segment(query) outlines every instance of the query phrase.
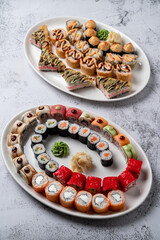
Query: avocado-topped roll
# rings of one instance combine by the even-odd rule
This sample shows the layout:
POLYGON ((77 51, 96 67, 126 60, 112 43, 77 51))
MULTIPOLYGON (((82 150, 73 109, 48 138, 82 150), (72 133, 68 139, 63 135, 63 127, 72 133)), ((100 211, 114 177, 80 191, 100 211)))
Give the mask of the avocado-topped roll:
POLYGON ((60 40, 55 43, 55 47, 57 55, 61 58, 65 58, 65 54, 67 50, 68 51, 70 48, 71 50, 71 44, 65 39, 61 39, 63 40, 60 40))
POLYGON ((79 40, 80 41, 76 41, 74 45, 75 49, 76 49, 83 53, 84 54, 86 54, 89 50, 90 47, 87 41, 79 40))
POLYGON ((46 123, 47 129, 48 134, 53 135, 57 133, 58 133, 58 124, 56 119, 48 119, 46 123))
POLYGON ((27 129, 27 124, 19 120, 16 120, 11 129, 11 133, 15 134, 19 134, 23 136, 27 129))
POLYGON ((25 154, 24 154, 20 155, 20 156, 13 159, 13 162, 15 167, 17 171, 17 172, 23 167, 28 164, 28 161, 25 154))
POLYGON ((130 66, 125 64, 117 64, 116 69, 116 78, 122 80, 129 82, 133 81, 132 80, 132 71, 130 66))
POLYGON ((49 117, 50 119, 50 107, 47 105, 42 105, 44 106, 39 106, 36 110, 36 115, 37 117, 41 123, 45 122, 49 117))
POLYGON ((115 66, 118 64, 122 63, 122 58, 119 54, 111 53, 107 53, 105 59, 106 62, 110 63, 115 66))
POLYGON ((80 59, 80 68, 82 72, 83 73, 87 75, 91 76, 95 75, 96 71, 96 59, 93 57, 87 56, 82 59, 80 59))
POLYGON ((31 141, 31 146, 32 148, 35 144, 39 144, 42 143, 42 135, 38 134, 34 134, 33 136, 32 134, 31 141))
POLYGON ((85 126, 88 127, 89 127, 92 122, 93 120, 94 122, 95 117, 90 114, 86 112, 84 112, 80 115, 79 120, 79 122, 80 124, 85 126))
POLYGON ((111 142, 113 142, 113 137, 118 134, 119 134, 119 132, 115 127, 110 124, 106 126, 103 128, 103 135, 111 142))
POLYGON ((47 163, 49 162, 50 158, 48 154, 44 153, 40 154, 39 154, 37 158, 38 164, 40 168, 44 170, 47 163))
POLYGON ((7 138, 8 146, 15 145, 16 144, 20 144, 21 146, 21 138, 20 134, 8 134, 7 138))
POLYGON ((103 60, 103 51, 99 50, 101 49, 94 48, 90 48, 86 55, 87 56, 95 58, 97 62, 99 62, 103 60))
POLYGON ((96 70, 98 76, 107 77, 107 78, 109 77, 113 77, 114 73, 114 68, 112 64, 110 63, 104 62, 100 62, 97 67, 96 70))
POLYGON ((133 145, 130 143, 131 144, 124 145, 122 148, 123 153, 126 159, 126 161, 127 163, 129 158, 137 159, 137 153, 133 145))
POLYGON ((122 57, 122 63, 128 65, 133 69, 137 63, 138 59, 138 56, 134 54, 123 54, 122 57))
POLYGON ((85 39, 84 38, 83 35, 83 31, 84 30, 80 29, 74 28, 76 29, 73 29, 68 32, 68 37, 69 41, 73 46, 75 42, 81 40, 85 39))
POLYGON ((20 168, 20 172, 19 170, 21 176, 25 181, 27 184, 31 184, 32 180, 32 178, 37 172, 31 164, 29 164, 25 165, 21 170, 20 168))
POLYGON ((82 24, 77 20, 73 19, 75 20, 67 20, 66 23, 66 27, 67 31, 69 31, 75 29, 75 28, 80 29, 82 28, 82 24))
POLYGON ((33 114, 30 110, 29 112, 24 113, 21 118, 21 120, 29 126, 30 125, 31 126, 35 126, 37 123, 37 118, 34 113, 33 114))
POLYGON ((50 36, 51 34, 50 38, 53 44, 55 44, 55 42, 62 39, 66 39, 66 31, 63 29, 54 29, 53 31, 52 29, 50 36))
POLYGON ((35 133, 41 135, 43 139, 46 139, 48 136, 47 128, 46 125, 42 124, 38 124, 35 129, 35 133))
POLYGON ((83 56, 83 54, 79 51, 76 49, 71 49, 67 51, 66 50, 65 56, 67 65, 71 67, 72 68, 78 68, 80 65, 80 60, 83 56))

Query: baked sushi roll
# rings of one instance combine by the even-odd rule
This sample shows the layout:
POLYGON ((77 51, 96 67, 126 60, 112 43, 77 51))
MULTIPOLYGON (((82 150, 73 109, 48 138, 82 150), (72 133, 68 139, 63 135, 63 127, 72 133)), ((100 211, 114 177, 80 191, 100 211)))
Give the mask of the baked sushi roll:
POLYGON ((84 174, 76 172, 73 172, 71 177, 67 184, 67 185, 72 187, 76 189, 78 191, 83 190, 85 185, 86 180, 86 176, 84 174))
POLYGON ((143 163, 142 161, 130 158, 129 158, 126 170, 128 170, 137 180, 139 176, 141 171, 142 163, 143 163))
POLYGON ((93 28, 87 28, 84 33, 86 40, 89 41, 87 40, 93 36, 96 36, 97 33, 96 32, 93 28))
POLYGON ((22 148, 20 144, 17 144, 9 146, 9 150, 12 158, 18 157, 23 154, 22 148))
POLYGON ((48 29, 46 25, 42 25, 37 31, 33 32, 29 40, 31 43, 41 49, 43 48, 41 47, 47 47, 49 50, 51 46, 50 45, 50 39, 48 29))
POLYGON ((67 50, 68 51, 70 48, 71 50, 71 44, 65 39, 61 39, 63 40, 60 40, 55 43, 55 47, 57 55, 61 58, 65 58, 65 54, 67 50))
POLYGON ((46 153, 41 153, 43 154, 39 154, 37 158, 38 164, 41 169, 45 170, 46 163, 47 164, 50 160, 50 158, 48 154, 46 153))
POLYGON ((112 177, 105 177, 103 180, 103 185, 102 192, 106 195, 107 195, 109 191, 114 190, 118 190, 120 189, 119 180, 118 182, 118 177, 114 176, 112 177))
POLYGON ((68 33, 68 39, 71 44, 74 45, 75 42, 81 40, 85 39, 84 38, 83 34, 83 30, 82 29, 78 29, 77 28, 70 30, 68 33))
POLYGON ((97 63, 101 61, 103 61, 103 51, 99 50, 101 49, 95 48, 90 48, 86 55, 87 56, 92 57, 96 59, 97 63))
POLYGON ((46 186, 45 190, 45 194, 48 200, 52 202, 57 202, 55 203, 59 202, 59 196, 63 188, 62 184, 60 182, 56 181, 53 181, 51 182, 46 186))
POLYGON ((74 139, 78 139, 78 134, 80 127, 78 124, 72 123, 74 124, 70 124, 68 131, 69 132, 69 136, 74 139))
POLYGON ((68 31, 72 30, 76 28, 77 29, 81 29, 82 28, 82 24, 77 20, 73 19, 75 20, 67 20, 66 23, 66 27, 67 31, 68 31))
POLYGON ((122 57, 122 63, 128 65, 133 69, 137 63, 138 59, 138 56, 135 54, 123 54, 122 57))
POLYGON ((45 148, 43 144, 36 144, 33 146, 33 150, 36 160, 38 156, 39 155, 45 153, 45 148))
POLYGON ((105 167, 111 166, 113 163, 113 159, 112 152, 108 150, 105 150, 100 152, 101 164, 105 167))
POLYGON ((116 78, 122 80, 129 82, 133 81, 132 80, 132 71, 130 66, 125 64, 117 64, 116 69, 116 78))
POLYGON ((37 172, 31 164, 29 164, 25 165, 22 169, 19 170, 21 176, 25 181, 26 183, 30 185, 32 182, 32 178, 37 172))
POLYGON ((114 73, 114 68, 112 64, 110 63, 104 62, 100 62, 97 67, 96 69, 97 75, 97 76, 101 76, 106 78, 113 77, 114 73))
POLYGON ((101 141, 103 140, 99 141, 96 145, 96 150, 98 153, 99 155, 102 151, 107 150, 109 149, 109 144, 105 141, 101 141))
POLYGON ((113 137, 119 134, 119 132, 115 127, 110 124, 109 124, 103 128, 103 135, 111 142, 113 142, 113 137))
POLYGON ((135 50, 132 44, 133 43, 127 43, 125 46, 124 44, 123 51, 125 54, 134 54, 135 50))
POLYGON ((56 42, 57 41, 64 39, 66 39, 66 35, 67 37, 66 32, 64 29, 55 29, 51 31, 50 38, 53 44, 53 46, 56 42))
POLYGON ((108 51, 109 53, 110 48, 110 44, 109 43, 105 41, 101 41, 98 46, 98 50, 99 48, 102 52, 103 50, 103 55, 105 56, 108 51))
POLYGON ((48 133, 47 128, 45 124, 38 124, 35 128, 35 133, 41 135, 43 140, 47 138, 48 137, 48 133))
POLYGON ((111 53, 107 53, 105 58, 105 62, 111 63, 113 66, 117 66, 115 65, 120 64, 122 63, 122 57, 118 54, 111 53))
POLYGON ((87 57, 85 57, 82 59, 80 59, 80 68, 82 72, 83 73, 87 75, 91 76, 95 75, 96 71, 96 59, 93 57, 85 56, 87 57))
POLYGON ((51 107, 51 111, 50 112, 51 118, 56 119, 58 121, 65 119, 66 109, 67 108, 63 105, 54 105, 52 106, 51 107))
POLYGON ((121 188, 124 192, 128 191, 128 190, 136 185, 136 180, 134 176, 127 170, 123 171, 118 177, 118 178, 121 188))
POLYGON ((78 133, 78 138, 81 143, 86 144, 87 144, 87 139, 89 135, 91 132, 89 128, 85 127, 82 128, 81 127, 78 133))
POLYGON ((83 56, 83 54, 79 51, 76 49, 71 49, 67 51, 66 50, 65 56, 67 65, 72 68, 79 68, 80 66, 80 60, 83 56))
POLYGON ((84 112, 80 115, 79 120, 79 122, 80 124, 85 126, 88 127, 89 127, 92 122, 93 120, 94 122, 95 117, 90 114, 86 112, 84 112))
POLYGON ((120 54, 121 55, 123 51, 123 48, 121 44, 115 43, 111 45, 110 50, 112 53, 120 54))
POLYGON ((13 159, 13 162, 15 167, 17 171, 18 173, 20 169, 24 167, 24 166, 28 164, 28 161, 25 154, 24 154, 20 155, 20 156, 13 159))
POLYGON ((125 197, 123 192, 119 190, 114 190, 110 192, 109 191, 108 198, 110 202, 110 209, 113 211, 118 211, 124 209, 125 205, 125 197))
POLYGON ((130 143, 131 144, 124 145, 122 148, 123 155, 125 156, 126 162, 127 163, 129 158, 137 159, 137 153, 133 145, 130 143))
POLYGON ((46 125, 48 134, 53 135, 58 133, 58 124, 56 119, 49 119, 46 121, 46 125))
POLYGON ((87 147, 92 150, 96 150, 96 145, 100 140, 100 136, 98 134, 92 133, 87 137, 87 147))
POLYGON ((35 144, 39 144, 42 143, 42 135, 38 134, 33 134, 31 137, 31 146, 32 148, 35 144))
POLYGON ((66 120, 61 120, 60 122, 59 120, 58 127, 58 131, 60 136, 67 137, 68 135, 69 122, 66 120))
POLYGON ((22 121, 28 125, 26 126, 30 126, 34 127, 37 123, 37 118, 34 113, 33 114, 30 110, 29 112, 24 113, 21 118, 22 121))
POLYGON ((14 134, 21 134, 19 135, 24 136, 25 131, 26 133, 27 128, 27 124, 19 120, 16 120, 11 129, 11 133, 14 134))
POLYGON ((53 173, 57 171, 59 167, 59 165, 57 161, 51 160, 45 165, 45 172, 49 177, 53 177, 53 173))
POLYGON ((71 122, 75 122, 78 123, 79 118, 82 113, 82 111, 80 109, 71 107, 72 108, 68 108, 66 114, 66 119, 71 122))
POLYGON ((76 195, 77 195, 77 192, 73 187, 67 186, 61 191, 60 195, 59 200, 60 198, 60 203, 63 207, 68 208, 69 208, 73 207, 76 195))
POLYGON ((107 121, 103 118, 98 116, 91 124, 91 129, 93 129, 93 130, 98 132, 102 132, 104 127, 107 125, 108 125, 108 121, 107 121))
POLYGON ((57 170, 57 171, 53 173, 53 177, 62 184, 65 185, 66 185, 69 180, 70 179, 72 175, 72 171, 68 168, 63 165, 57 170))
POLYGON ((89 212, 91 210, 92 200, 92 194, 86 191, 79 191, 77 195, 76 194, 75 203, 75 207, 78 211, 83 212, 89 212))
POLYGON ((16 144, 20 144, 21 146, 21 135, 19 134, 8 134, 7 139, 8 146, 15 145, 16 144))
POLYGON ((39 106, 36 110, 36 115, 37 117, 40 122, 40 123, 44 123, 46 120, 50 118, 50 107, 47 105, 42 105, 44 106, 39 106))
POLYGON ((92 199, 92 207, 94 212, 99 213, 106 213, 108 211, 110 204, 110 202, 108 198, 106 198, 106 196, 100 193, 96 194, 95 194, 92 199))
POLYGON ((86 182, 85 186, 85 190, 93 194, 95 194, 101 192, 101 180, 102 182, 101 178, 92 176, 88 176, 86 182))
POLYGON ((131 90, 132 86, 133 85, 129 82, 112 78, 104 78, 100 76, 98 76, 97 79, 97 85, 98 87, 108 99, 115 97, 128 92, 131 90))
POLYGON ((86 29, 91 28, 95 30, 96 30, 96 22, 93 20, 89 20, 85 23, 85 27, 86 29))
POLYGON ((120 149, 125 145, 126 145, 130 143, 130 140, 123 134, 117 134, 119 135, 115 135, 113 138, 113 143, 120 149))
POLYGON ((41 173, 36 173, 32 178, 32 186, 35 191, 40 193, 41 191, 41 193, 45 191, 45 189, 49 182, 48 176, 43 172, 39 172, 41 173))
POLYGON ((82 54, 86 54, 89 50, 90 47, 87 41, 79 40, 80 41, 76 41, 74 45, 75 49, 79 50, 82 54))
POLYGON ((90 37, 92 38, 89 38, 88 42, 89 42, 91 48, 94 48, 98 46, 100 42, 100 39, 98 37, 94 36, 90 37))

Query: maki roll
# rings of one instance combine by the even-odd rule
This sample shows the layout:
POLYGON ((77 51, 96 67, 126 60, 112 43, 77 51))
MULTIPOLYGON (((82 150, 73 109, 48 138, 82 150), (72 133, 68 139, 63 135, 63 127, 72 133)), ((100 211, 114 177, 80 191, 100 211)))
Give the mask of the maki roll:
POLYGON ((100 136, 98 134, 92 133, 88 136, 87 140, 87 144, 88 148, 92 150, 96 150, 96 145, 100 140, 100 136))
POLYGON ((80 68, 82 72, 83 73, 87 75, 91 76, 95 75, 96 71, 96 59, 92 57, 87 56, 85 57, 80 59, 80 68))
POLYGON ((47 176, 44 172, 39 172, 41 173, 37 173, 33 176, 32 181, 32 186, 35 191, 40 193, 41 191, 41 193, 45 191, 45 189, 49 182, 49 180, 47 176))
POLYGON ((35 144, 39 144, 42 143, 42 135, 38 134, 34 134, 33 136, 32 134, 31 141, 31 146, 32 148, 35 144))
POLYGON ((35 144, 33 147, 33 151, 36 158, 37 160, 37 156, 43 153, 45 153, 45 148, 43 144, 35 144))
POLYGON ((63 165, 57 170, 57 171, 53 173, 53 177, 58 181, 64 185, 66 185, 70 178, 71 178, 72 172, 71 170, 63 165))
POLYGON ((35 133, 41 135, 42 137, 42 139, 46 139, 48 136, 47 128, 46 125, 42 124, 38 124, 35 129, 35 133))
POLYGON ((113 159, 112 152, 108 150, 103 150, 105 151, 100 152, 101 164, 106 167, 111 166, 113 162, 113 159))
POLYGON ((48 176, 53 177, 53 173, 57 171, 59 167, 59 165, 57 161, 51 160, 45 165, 45 172, 48 176))
POLYGON ((114 190, 110 192, 109 191, 108 198, 110 202, 110 209, 114 211, 122 210, 125 206, 125 197, 123 192, 119 190, 114 190))
POLYGON ((45 167, 48 162, 49 162, 50 158, 48 154, 44 153, 40 154, 39 154, 37 158, 38 164, 41 169, 45 170, 45 167))
POLYGON ((86 112, 84 112, 80 115, 79 120, 79 122, 80 124, 85 126, 88 127, 89 127, 91 123, 95 118, 95 117, 90 114, 86 112))
POLYGON ((128 65, 133 69, 137 63, 138 59, 138 56, 135 54, 123 54, 122 57, 122 63, 128 65))
POLYGON ((139 176, 141 171, 142 161, 130 158, 129 159, 126 170, 127 170, 137 179, 139 176))
POLYGON ((78 137, 80 142, 84 144, 87 144, 87 139, 89 135, 91 132, 89 128, 85 127, 82 128, 81 127, 78 133, 78 137))
POLYGON ((119 134, 119 132, 115 127, 110 124, 106 126, 103 128, 103 135, 111 142, 113 142, 113 137, 119 134))
POLYGON ((80 60, 83 56, 83 55, 79 50, 75 49, 69 49, 71 50, 66 51, 65 56, 67 65, 71 67, 72 68, 79 68, 80 66, 80 60))
POLYGON ((66 107, 62 105, 53 105, 51 108, 51 113, 50 111, 51 118, 58 120, 57 121, 65 119, 66 109, 66 107))
POLYGON ((76 194, 75 203, 75 208, 81 212, 89 212, 91 208, 92 202, 92 194, 86 191, 79 191, 77 195, 76 194))
POLYGON ((97 117, 91 124, 91 129, 93 129, 93 130, 98 132, 102 132, 104 127, 107 125, 108 125, 108 120, 107 122, 104 118, 100 117, 97 117))
POLYGON ((68 32, 68 39, 71 44, 74 45, 75 42, 81 40, 85 39, 84 38, 83 34, 83 30, 81 29, 76 28, 74 29, 73 29, 68 32))
POLYGON ((67 185, 72 187, 76 189, 77 191, 85 189, 84 188, 86 180, 86 176, 84 174, 76 172, 73 172, 71 177, 68 183, 67 184, 67 185))
POLYGON ((8 134, 7 138, 8 146, 15 145, 16 144, 20 144, 21 146, 21 138, 20 134, 8 134))
POLYGON ((33 167, 32 165, 28 164, 26 165, 21 169, 19 171, 21 176, 25 181, 27 184, 31 184, 32 180, 32 178, 37 172, 33 167))
POLYGON ((43 105, 45 106, 39 106, 36 110, 36 115, 40 122, 40 123, 44 123, 49 117, 50 119, 50 107, 47 105, 43 105))
POLYGON ((66 23, 66 27, 67 31, 69 31, 75 29, 75 28, 80 29, 82 28, 82 24, 77 20, 73 19, 75 20, 67 20, 66 23))
POLYGON ((133 145, 131 144, 126 144, 128 145, 124 145, 122 148, 123 155, 125 156, 126 160, 127 163, 129 158, 137 159, 137 153, 133 145))
POLYGON ((34 113, 33 114, 30 110, 29 112, 24 113, 21 118, 22 121, 28 125, 26 126, 35 126, 37 123, 37 118, 34 113))
POLYGON ((58 124, 56 119, 48 119, 46 123, 47 129, 48 134, 53 135, 57 133, 58 133, 58 124))
POLYGON ((9 150, 12 158, 18 157, 23 154, 22 148, 20 144, 17 144, 9 146, 9 150))
POLYGON ((85 30, 85 34, 84 32, 86 40, 89 41, 87 40, 93 36, 96 36, 96 31, 92 28, 88 28, 85 30))
POLYGON ((55 43, 55 47, 57 55, 61 58, 65 58, 65 54, 67 50, 68 51, 70 48, 71 50, 71 44, 65 39, 61 39, 63 40, 60 40, 55 43))
POLYGON ((89 50, 90 47, 87 41, 79 40, 80 41, 76 41, 74 45, 75 49, 79 50, 82 54, 86 54, 89 50))
POLYGON ((60 122, 59 120, 58 127, 58 131, 60 136, 67 137, 68 135, 69 122, 66 120, 61 120, 60 122))
POLYGON ((69 136, 74 139, 78 139, 78 134, 80 127, 78 124, 70 124, 68 131, 69 132, 69 136))
POLYGON ((16 120, 12 127, 11 132, 11 133, 15 134, 19 134, 23 136, 27 129, 27 124, 26 124, 19 120, 16 120))
POLYGON ((92 199, 92 207, 94 211, 94 212, 99 213, 104 213, 108 211, 110 204, 108 197, 107 199, 106 196, 100 193, 97 194, 95 194, 92 199))
POLYGON ((122 54, 123 49, 122 45, 118 43, 115 43, 111 45, 110 50, 112 53, 121 54, 122 54))
POLYGON ((95 194, 101 192, 101 180, 102 182, 101 178, 92 176, 88 176, 86 182, 85 186, 85 190, 93 194, 95 194))
POLYGON ((118 182, 118 177, 114 176, 112 177, 105 177, 103 180, 103 185, 102 192, 106 195, 107 195, 109 191, 113 190, 117 190, 120 189, 119 180, 118 182))
POLYGON ((100 62, 97 67, 96 70, 98 76, 107 77, 107 78, 109 77, 113 77, 114 73, 114 68, 112 64, 105 62, 100 62))
POLYGON ((89 42, 91 48, 94 48, 98 46, 100 42, 100 39, 98 37, 94 36, 90 37, 92 38, 89 38, 88 42, 89 42))
POLYGON ((99 48, 102 52, 103 50, 103 55, 105 56, 108 51, 109 53, 110 45, 109 43, 105 41, 101 41, 98 46, 98 50, 99 48))
POLYGON ((66 35, 67 37, 66 32, 64 29, 54 29, 53 31, 52 29, 50 36, 51 34, 50 38, 53 44, 53 46, 56 42, 57 41, 59 40, 66 39, 66 35))
POLYGON ((99 50, 101 49, 95 48, 90 48, 86 55, 87 56, 95 58, 97 62, 99 62, 103 60, 103 51, 99 50))
POLYGON ((128 191, 129 189, 136 185, 136 180, 132 174, 127 170, 126 170, 122 172, 118 177, 119 182, 121 187, 124 192, 128 191))
POLYGON ((48 200, 54 202, 58 202, 59 200, 59 196, 63 188, 62 184, 60 182, 56 181, 53 181, 51 182, 46 186, 45 190, 45 194, 48 200))
POLYGON ((119 54, 107 53, 105 59, 106 62, 110 63, 114 66, 118 65, 116 64, 121 64, 122 62, 122 58, 119 54))
POLYGON ((25 154, 24 154, 20 155, 20 156, 13 159, 13 162, 15 167, 17 171, 18 173, 20 169, 24 167, 24 166, 28 164, 28 161, 25 154))
POLYGON ((93 20, 89 20, 85 23, 85 27, 86 29, 91 28, 95 30, 96 30, 96 22, 93 20))
POLYGON ((134 54, 135 50, 132 44, 133 43, 127 43, 129 44, 124 45, 123 50, 124 53, 129 54, 134 54))
POLYGON ((109 144, 105 141, 101 141, 97 143, 96 146, 96 150, 98 153, 99 155, 102 151, 107 150, 109 149, 109 144))
POLYGON ((67 112, 66 113, 66 119, 70 121, 71 122, 77 122, 78 124, 78 120, 80 116, 82 113, 82 111, 80 109, 76 108, 68 108, 67 112))
POLYGON ((74 202, 77 192, 75 189, 69 186, 65 187, 61 192, 60 195, 59 199, 60 197, 60 202, 63 207, 67 208, 71 208, 74 204, 74 202))
POLYGON ((116 78, 122 80, 129 82, 133 81, 132 80, 132 71, 130 66, 125 64, 117 64, 116 69, 116 78))
POLYGON ((119 135, 115 135, 113 138, 113 142, 120 150, 121 148, 122 147, 125 145, 129 144, 130 142, 128 138, 123 134, 117 134, 119 135))

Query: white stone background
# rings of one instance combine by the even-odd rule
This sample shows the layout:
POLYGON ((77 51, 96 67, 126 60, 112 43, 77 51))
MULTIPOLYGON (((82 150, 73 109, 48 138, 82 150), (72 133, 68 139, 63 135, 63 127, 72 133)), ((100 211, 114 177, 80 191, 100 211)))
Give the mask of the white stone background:
POLYGON ((41 105, 47 103, 58 103, 85 108, 91 111, 96 111, 100 114, 104 114, 109 112, 110 118, 122 127, 132 135, 142 147, 150 161, 153 173, 153 184, 151 192, 146 201, 137 209, 131 213, 115 219, 98 221, 92 220, 84 220, 62 214, 43 205, 34 199, 25 192, 20 187, 13 179, 6 168, 1 155, 0 158, 0 239, 40 239, 107 239, 111 240, 116 239, 148 240, 153 239, 159 239, 160 231, 159 225, 160 209, 160 176, 159 131, 160 113, 159 109, 160 95, 160 70, 159 66, 160 44, 160 1, 156 0, 131 0, 115 0, 106 1, 104 0, 75 1, 71 0, 49 0, 45 1, 39 0, 29 0, 25 1, 21 0, 0 0, 0 102, 1 106, 0 129, 0 134, 9 120, 17 113, 34 105, 41 105), (110 25, 125 33, 140 45, 148 56, 151 66, 151 77, 149 83, 141 93, 131 99, 124 101, 112 103, 99 103, 83 100, 77 98, 66 94, 52 87, 41 79, 31 68, 28 64, 25 58, 23 41, 27 30, 37 22, 47 18, 66 15, 71 16, 76 16, 87 17, 110 25))

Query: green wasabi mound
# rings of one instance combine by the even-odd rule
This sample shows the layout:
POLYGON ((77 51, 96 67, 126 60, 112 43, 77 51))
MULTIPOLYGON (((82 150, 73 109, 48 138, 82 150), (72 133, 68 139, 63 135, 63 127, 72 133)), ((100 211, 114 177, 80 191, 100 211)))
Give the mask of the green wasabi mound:
POLYGON ((102 29, 98 31, 97 36, 100 40, 106 40, 109 34, 109 31, 105 29, 102 29))
POLYGON ((54 156, 57 157, 62 157, 62 158, 67 156, 69 152, 69 148, 67 144, 61 141, 57 142, 56 142, 52 145, 52 149, 51 150, 54 156))

